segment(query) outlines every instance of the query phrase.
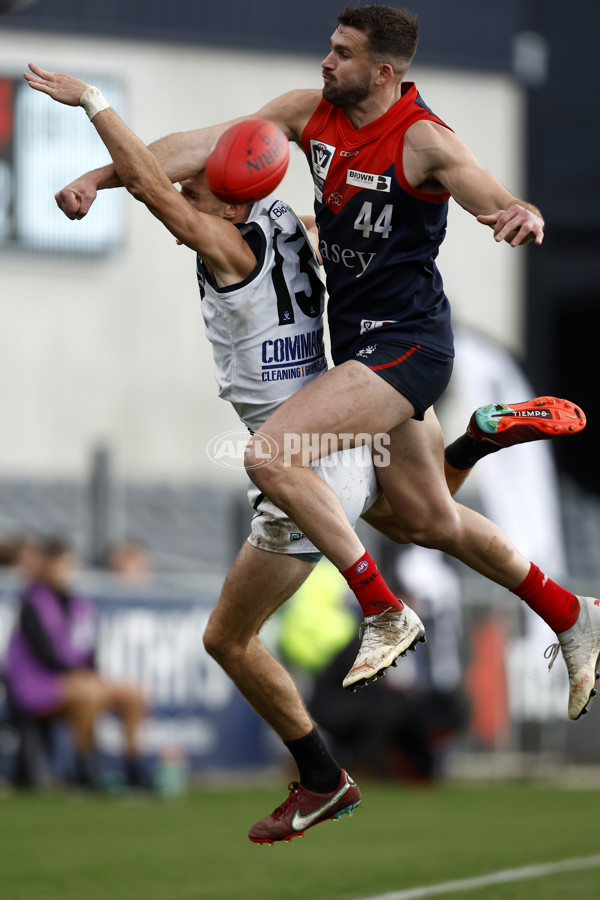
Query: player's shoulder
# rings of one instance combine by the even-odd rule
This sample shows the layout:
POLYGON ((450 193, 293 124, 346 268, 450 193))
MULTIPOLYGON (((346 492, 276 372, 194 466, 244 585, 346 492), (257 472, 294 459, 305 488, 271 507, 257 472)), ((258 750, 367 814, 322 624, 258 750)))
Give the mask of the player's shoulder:
POLYGON ((458 164, 470 163, 473 158, 471 151, 457 136, 453 131, 436 121, 421 119, 411 125, 406 132, 403 149, 403 163, 405 175, 411 184, 416 185, 422 184, 433 178, 437 179, 440 172, 458 164))
POLYGON ((297 109, 309 110, 317 107, 322 97, 322 91, 319 89, 293 89, 281 95, 276 99, 287 105, 292 106, 297 109))
POLYGON ((318 106, 322 96, 321 91, 317 89, 295 89, 278 96, 262 107, 258 112, 259 117, 268 119, 278 125, 290 140, 298 140, 305 126, 318 106))
POLYGON ((452 141, 453 132, 448 128, 439 122, 429 118, 423 117, 410 124, 406 132, 405 141, 412 150, 422 150, 435 147, 440 147, 452 141))

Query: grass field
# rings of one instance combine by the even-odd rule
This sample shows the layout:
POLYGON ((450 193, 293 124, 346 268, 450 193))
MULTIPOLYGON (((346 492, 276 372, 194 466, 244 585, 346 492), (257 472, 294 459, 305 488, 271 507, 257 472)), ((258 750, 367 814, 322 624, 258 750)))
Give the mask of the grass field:
MULTIPOLYGON (((263 900, 364 900, 419 887, 489 874, 497 871, 597 854, 600 793, 598 789, 571 789, 525 784, 483 786, 451 784, 431 789, 409 789, 396 785, 362 784, 363 802, 353 817, 317 826, 290 843, 260 848, 247 840, 247 828, 285 798, 285 787, 197 788, 176 805, 149 798, 94 798, 64 794, 24 795, 10 793, 0 798, 0 897, 4 900, 263 900)), ((600 868, 595 867, 452 893, 470 900, 552 900, 600 898, 600 868)))

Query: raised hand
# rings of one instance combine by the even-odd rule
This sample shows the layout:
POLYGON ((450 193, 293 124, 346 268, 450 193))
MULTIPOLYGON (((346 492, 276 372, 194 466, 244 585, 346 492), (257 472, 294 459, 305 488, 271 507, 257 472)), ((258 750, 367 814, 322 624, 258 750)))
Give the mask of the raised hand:
POLYGON ((55 201, 63 213, 71 220, 79 220, 85 217, 97 196, 97 172, 92 172, 80 177, 63 188, 55 194, 55 201))
POLYGON ((89 85, 81 80, 67 74, 47 71, 32 63, 29 63, 30 72, 25 72, 24 77, 30 87, 46 94, 56 101, 69 106, 79 106, 81 95, 89 85))

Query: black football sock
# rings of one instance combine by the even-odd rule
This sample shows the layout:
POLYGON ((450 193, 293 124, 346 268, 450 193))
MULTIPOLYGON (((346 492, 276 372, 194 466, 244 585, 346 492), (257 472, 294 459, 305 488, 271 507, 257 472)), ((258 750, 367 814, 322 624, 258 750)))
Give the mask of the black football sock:
POLYGON ((323 742, 318 731, 315 727, 309 734, 302 738, 284 743, 292 755, 298 767, 300 783, 309 790, 320 793, 328 793, 337 789, 340 779, 341 769, 323 742))
POLYGON ((471 468, 481 459, 490 454, 502 449, 502 448, 488 441, 474 440, 470 438, 467 434, 464 434, 445 448, 445 458, 449 465, 458 470, 466 470, 471 468))

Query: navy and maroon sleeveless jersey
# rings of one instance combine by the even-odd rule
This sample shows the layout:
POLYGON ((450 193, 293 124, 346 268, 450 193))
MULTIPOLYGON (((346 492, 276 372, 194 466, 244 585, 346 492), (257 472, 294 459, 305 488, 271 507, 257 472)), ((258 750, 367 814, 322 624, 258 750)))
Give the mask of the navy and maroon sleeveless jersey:
POLYGON ((410 342, 446 355, 454 355, 449 305, 435 261, 445 234, 449 194, 428 194, 412 187, 405 178, 402 159, 406 130, 421 118, 444 125, 423 102, 413 83, 404 83, 401 98, 383 116, 357 130, 341 109, 322 99, 302 134, 302 144, 310 165, 315 188, 315 210, 329 297, 329 322, 333 359, 336 365, 352 357, 374 331, 383 339, 410 342))

